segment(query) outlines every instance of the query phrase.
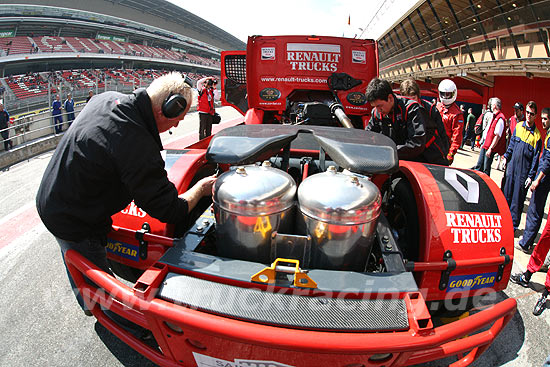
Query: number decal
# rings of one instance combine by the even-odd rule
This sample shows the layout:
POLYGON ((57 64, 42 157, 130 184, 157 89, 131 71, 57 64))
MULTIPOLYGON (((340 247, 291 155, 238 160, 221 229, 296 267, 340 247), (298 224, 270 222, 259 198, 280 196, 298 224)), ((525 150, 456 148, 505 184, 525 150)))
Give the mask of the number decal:
POLYGON ((445 179, 457 192, 467 203, 478 204, 479 202, 479 186, 478 182, 463 172, 455 169, 445 168, 445 179), (460 176, 466 183, 466 187, 459 181, 457 176, 460 176))

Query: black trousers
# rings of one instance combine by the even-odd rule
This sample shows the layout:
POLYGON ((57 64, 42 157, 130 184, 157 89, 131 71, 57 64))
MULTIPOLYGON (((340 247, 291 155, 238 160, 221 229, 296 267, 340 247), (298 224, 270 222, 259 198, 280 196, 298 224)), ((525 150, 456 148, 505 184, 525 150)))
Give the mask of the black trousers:
POLYGON ((213 115, 206 113, 199 112, 199 124, 200 122, 199 131, 199 137, 201 140, 211 135, 213 118, 213 115))
POLYGON ((9 138, 9 130, 5 130, 7 131, 2 131, 0 135, 2 136, 4 145, 4 150, 7 151, 11 148, 9 147, 13 147, 13 143, 9 138))

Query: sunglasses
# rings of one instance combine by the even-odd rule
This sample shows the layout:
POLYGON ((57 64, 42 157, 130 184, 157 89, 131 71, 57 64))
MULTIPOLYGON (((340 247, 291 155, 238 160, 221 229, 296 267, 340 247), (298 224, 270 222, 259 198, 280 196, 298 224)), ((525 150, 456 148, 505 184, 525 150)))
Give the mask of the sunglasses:
POLYGON ((530 111, 526 111, 526 114, 529 115, 536 116, 536 113, 530 111))

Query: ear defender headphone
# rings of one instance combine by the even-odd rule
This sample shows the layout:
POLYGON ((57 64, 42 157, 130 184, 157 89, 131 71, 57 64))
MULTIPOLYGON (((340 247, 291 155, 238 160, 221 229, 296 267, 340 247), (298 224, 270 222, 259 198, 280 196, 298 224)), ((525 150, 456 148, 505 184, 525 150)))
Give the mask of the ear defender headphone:
POLYGON ((185 110, 187 106, 187 100, 180 94, 170 94, 163 103, 162 107, 162 111, 163 115, 167 118, 175 118, 181 115, 185 110))
MULTIPOLYGON (((162 106, 162 111, 163 115, 167 118, 175 118, 179 116, 186 110, 187 106, 187 101, 183 95, 170 93, 170 94, 165 100, 162 106)), ((192 81, 186 74, 182 74, 185 83, 190 87, 192 87, 192 81)))

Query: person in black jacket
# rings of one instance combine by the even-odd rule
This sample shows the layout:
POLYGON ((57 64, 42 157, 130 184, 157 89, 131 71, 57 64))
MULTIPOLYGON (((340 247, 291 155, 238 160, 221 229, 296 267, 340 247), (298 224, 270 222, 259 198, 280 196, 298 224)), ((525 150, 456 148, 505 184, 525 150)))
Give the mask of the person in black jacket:
POLYGON ((449 150, 449 143, 447 134, 439 113, 435 105, 430 103, 425 100, 421 99, 420 88, 414 79, 410 78, 403 81, 400 85, 400 94, 417 102, 421 105, 420 109, 423 116, 425 125, 426 145, 418 160, 427 163, 443 165, 449 165, 447 158, 449 150))
MULTIPOLYGON (((107 233, 111 230, 111 216, 125 208, 133 200, 140 209, 163 222, 177 225, 185 222, 188 213, 202 197, 211 194, 214 177, 206 177, 180 196, 173 183, 168 180, 161 152, 163 148, 159 134, 179 124, 191 106, 192 92, 183 75, 174 72, 158 78, 146 89, 139 89, 128 95, 115 92, 108 92, 95 96, 89 101, 60 141, 46 169, 36 197, 36 202, 39 215, 48 230, 53 234, 60 245, 63 255, 69 249, 74 249, 103 270, 112 274, 107 263, 105 246, 107 233), (177 108, 169 113, 163 107, 170 98, 179 96, 177 108)), ((75 294, 85 313, 89 314, 76 289, 75 294)), ((74 283, 69 275, 74 290, 74 283)))
POLYGON ((8 129, 10 121, 10 117, 8 112, 4 109, 4 105, 0 102, 0 136, 2 136, 4 144, 4 149, 5 151, 9 151, 13 147, 13 143, 9 137, 9 129, 8 129))
POLYGON ((424 122, 420 105, 415 101, 405 98, 395 96, 392 91, 390 83, 385 80, 374 78, 369 82, 366 92, 367 100, 373 108, 370 120, 365 130, 381 133, 391 138, 396 144, 399 159, 410 160, 421 160, 420 156, 425 149, 426 141, 424 122))

